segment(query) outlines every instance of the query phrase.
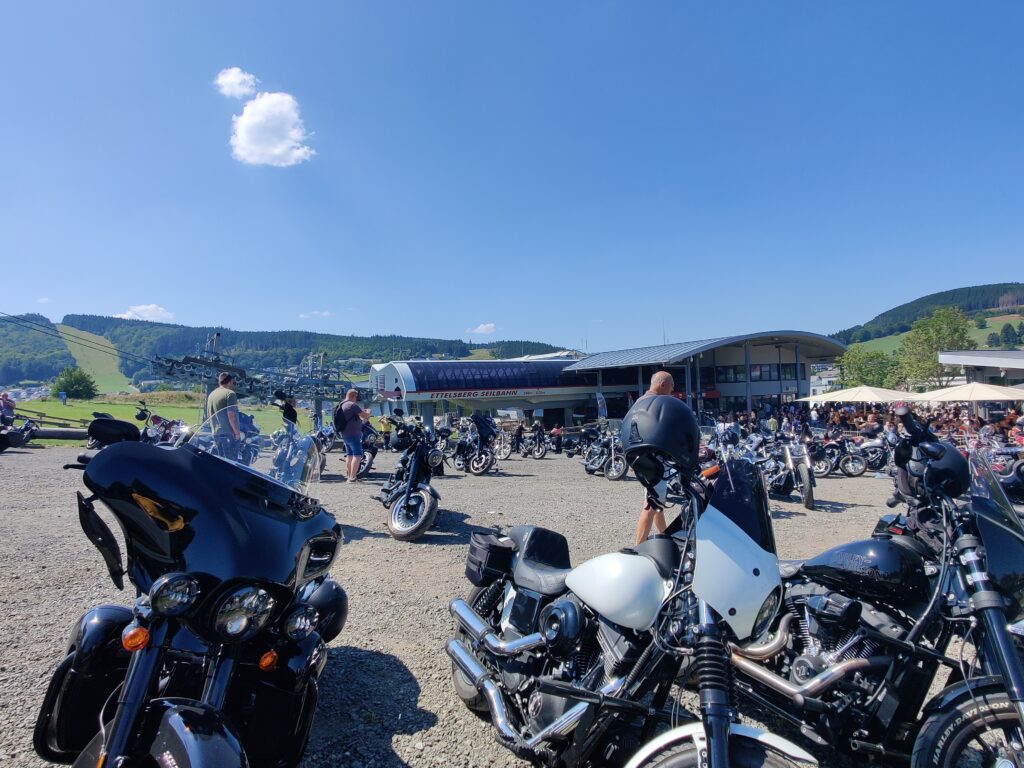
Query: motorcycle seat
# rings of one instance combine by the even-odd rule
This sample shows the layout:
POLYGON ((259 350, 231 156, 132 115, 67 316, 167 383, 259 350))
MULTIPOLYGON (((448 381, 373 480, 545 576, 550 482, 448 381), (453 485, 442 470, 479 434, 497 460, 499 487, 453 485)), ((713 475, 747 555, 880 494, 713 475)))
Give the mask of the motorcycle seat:
POLYGON ((796 576, 801 570, 806 560, 779 560, 778 563, 779 573, 781 578, 791 578, 796 576))
POLYGON ((538 526, 522 525, 511 529, 508 534, 515 544, 518 556, 513 572, 513 581, 517 585, 546 596, 558 595, 565 591, 565 579, 572 570, 567 541, 564 536, 556 532, 538 526))

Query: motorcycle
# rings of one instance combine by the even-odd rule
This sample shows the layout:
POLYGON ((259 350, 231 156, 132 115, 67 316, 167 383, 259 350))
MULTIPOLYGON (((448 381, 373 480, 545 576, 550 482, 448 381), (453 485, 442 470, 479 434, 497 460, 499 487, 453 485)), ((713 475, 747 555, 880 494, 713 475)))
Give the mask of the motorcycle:
POLYGON ((494 441, 500 432, 493 420, 489 417, 476 414, 469 417, 473 426, 457 443, 452 456, 452 462, 455 468, 479 476, 484 474, 495 466, 498 458, 493 446, 494 441))
POLYGON ((1020 447, 1004 445, 986 445, 978 448, 984 455, 1007 496, 1014 504, 1024 504, 1024 453, 1020 447))
POLYGON ((39 428, 37 424, 30 419, 26 419, 20 427, 7 426, 0 427, 0 453, 9 448, 17 448, 26 445, 31 439, 39 428))
POLYGON ((252 468, 232 460, 234 437, 220 435, 223 424, 206 422, 180 447, 161 447, 140 442, 134 424, 115 420, 96 420, 89 431, 107 447, 67 467, 81 470, 90 495, 78 494, 78 515, 85 535, 99 551, 113 584, 123 590, 126 575, 137 593, 133 606, 99 605, 87 611, 74 623, 65 653, 48 684, 34 729, 33 746, 42 759, 82 767, 135 765, 291 768, 299 763, 314 719, 320 675, 327 661, 326 644, 340 633, 347 617, 348 601, 344 589, 327 575, 343 538, 340 526, 315 498, 318 462, 313 441, 290 485, 271 477, 267 463, 252 468), (126 564, 115 536, 96 510, 97 500, 111 512, 121 528, 127 548, 126 564))
POLYGON ((622 450, 620 436, 606 433, 604 436, 594 441, 587 450, 581 462, 587 474, 603 473, 606 479, 616 481, 622 479, 628 471, 628 466, 622 450))
POLYGON ((808 445, 809 456, 813 473, 816 478, 822 478, 838 471, 849 477, 860 477, 868 470, 868 463, 858 446, 848 439, 841 436, 824 443, 814 440, 808 445))
POLYGON ((861 442, 858 447, 867 463, 867 469, 878 473, 884 469, 893 467, 893 450, 899 439, 897 435, 893 433, 882 434, 875 438, 861 442))
MULTIPOLYGON (((359 478, 365 478, 371 472, 376 456, 379 452, 380 436, 377 430, 367 421, 362 423, 361 428, 361 444, 363 449, 363 453, 356 476, 359 478)), ((343 451, 342 458, 347 458, 347 451, 343 451)))
POLYGON ((449 603, 458 631, 446 644, 456 693, 470 710, 489 715, 499 743, 521 758, 542 766, 626 766, 632 768, 699 766, 792 766, 794 761, 815 765, 813 756, 782 738, 733 722, 729 642, 746 643, 763 634, 779 607, 781 588, 766 496, 758 471, 748 462, 729 460, 730 482, 719 482, 706 509, 692 493, 683 513, 666 531, 633 548, 599 556, 573 569, 566 539, 554 531, 530 525, 513 527, 507 534, 472 533, 465 572, 473 587, 467 598, 449 603), (690 712, 681 699, 670 700, 676 678, 694 680, 699 692, 699 712, 690 712))
POLYGON ((433 526, 436 518, 440 496, 430 484, 434 471, 444 460, 443 452, 431 445, 430 438, 419 425, 402 422, 386 417, 393 424, 392 443, 395 449, 403 452, 395 466, 395 470, 377 494, 371 497, 382 503, 389 512, 387 524, 390 533, 396 540, 409 541, 417 539, 433 526))
POLYGON ((528 436, 524 436, 520 450, 521 458, 528 458, 541 459, 545 457, 548 449, 548 444, 546 438, 542 433, 539 437, 536 433, 532 433, 528 436))
POLYGON ((182 421, 165 419, 149 410, 145 401, 140 400, 134 419, 144 424, 140 430, 142 442, 157 444, 173 444, 186 427, 182 421))
POLYGON ((513 452, 512 441, 512 437, 501 429, 495 438, 493 447, 497 458, 501 460, 508 460, 513 452))
POLYGON ((776 495, 789 496, 795 491, 801 496, 803 506, 809 510, 815 510, 814 491, 814 478, 808 466, 806 448, 799 442, 790 440, 783 436, 771 442, 767 441, 763 434, 753 434, 746 440, 746 449, 756 455, 755 462, 761 469, 769 492, 776 495))
POLYGON ((883 516, 870 539, 843 544, 808 560, 780 564, 784 587, 783 609, 772 624, 770 639, 748 647, 732 646, 731 656, 740 695, 795 725, 811 740, 850 753, 907 763, 913 768, 932 768, 967 765, 1008 766, 1022 765, 1021 727, 1024 722, 1024 672, 1016 640, 1024 634, 1024 528, 983 456, 975 452, 966 463, 951 445, 938 443, 906 408, 896 410, 909 434, 897 449, 897 493, 889 504, 908 503, 910 514, 883 516), (937 677, 944 668, 951 670, 945 687, 930 695, 937 677), (953 499, 969 489, 971 503, 959 506, 953 499), (974 645, 975 659, 965 660, 964 647, 974 645), (962 476, 948 469, 959 459, 962 476))
POLYGON ((564 445, 566 454, 569 458, 573 458, 577 455, 584 455, 593 443, 601 438, 601 432, 594 426, 582 428, 579 438, 572 440, 567 437, 564 445))

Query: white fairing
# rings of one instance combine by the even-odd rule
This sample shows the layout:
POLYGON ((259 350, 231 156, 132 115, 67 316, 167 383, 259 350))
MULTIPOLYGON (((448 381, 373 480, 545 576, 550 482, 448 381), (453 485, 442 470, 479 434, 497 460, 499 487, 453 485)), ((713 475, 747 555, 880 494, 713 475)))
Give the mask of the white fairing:
MULTIPOLYGON (((644 745, 630 760, 624 768, 640 768, 657 756, 683 743, 692 742, 699 754, 706 754, 706 738, 701 721, 684 725, 668 731, 644 745)), ((747 726, 734 723, 730 725, 730 734, 735 738, 749 739, 758 742, 771 751, 781 754, 802 765, 817 766, 818 762, 812 755, 796 745, 776 735, 747 726)))
POLYGON ((776 555, 762 549, 738 526, 710 504, 698 519, 696 526, 696 559, 693 592, 720 614, 741 642, 750 637, 758 612, 772 591, 781 585, 776 555))
POLYGON ((615 624, 636 630, 645 630, 653 624, 671 586, 661 577, 653 563, 646 556, 610 553, 589 560, 573 570, 566 579, 566 586, 593 610, 615 624))

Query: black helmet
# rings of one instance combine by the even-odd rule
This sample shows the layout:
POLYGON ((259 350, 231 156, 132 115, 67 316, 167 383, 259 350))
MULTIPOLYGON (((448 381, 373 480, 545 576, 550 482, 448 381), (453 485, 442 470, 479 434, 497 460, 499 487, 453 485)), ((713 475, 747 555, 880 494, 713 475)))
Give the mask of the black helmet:
POLYGON ((656 486, 664 477, 665 465, 677 468, 682 478, 689 478, 698 466, 698 452, 700 444, 700 431, 692 411, 683 401, 669 395, 647 395, 638 399, 623 419, 620 430, 620 437, 627 461, 633 468, 638 479, 648 488, 656 486))

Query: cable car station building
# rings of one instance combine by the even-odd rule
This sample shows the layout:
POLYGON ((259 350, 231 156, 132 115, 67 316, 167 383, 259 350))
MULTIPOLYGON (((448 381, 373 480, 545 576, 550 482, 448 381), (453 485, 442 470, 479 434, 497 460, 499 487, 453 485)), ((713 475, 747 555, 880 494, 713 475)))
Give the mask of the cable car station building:
POLYGON ((810 366, 819 363, 828 363, 846 350, 844 345, 828 337, 801 331, 777 331, 606 352, 579 359, 569 355, 505 360, 456 361, 428 360, 397 361, 373 366, 370 383, 375 395, 422 417, 427 424, 433 416, 509 409, 522 410, 527 418, 542 418, 547 426, 593 420, 598 414, 598 393, 604 398, 610 418, 622 417, 634 399, 646 391, 652 374, 659 369, 669 370, 675 381, 675 393, 699 413, 713 414, 757 408, 766 403, 776 406, 810 394, 810 366))

